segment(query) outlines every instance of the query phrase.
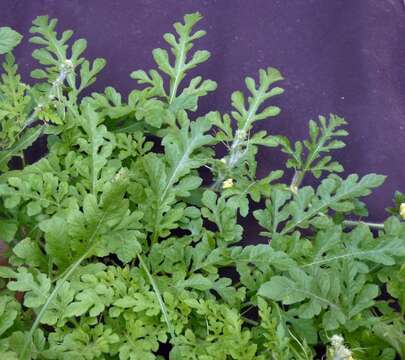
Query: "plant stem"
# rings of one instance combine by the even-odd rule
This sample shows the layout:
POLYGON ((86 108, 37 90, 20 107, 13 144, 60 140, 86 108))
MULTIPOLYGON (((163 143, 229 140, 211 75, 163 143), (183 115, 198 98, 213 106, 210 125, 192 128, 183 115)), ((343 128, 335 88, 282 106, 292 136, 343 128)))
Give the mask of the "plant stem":
POLYGON ((291 190, 295 192, 297 191, 301 184, 304 178, 305 174, 305 170, 295 170, 294 175, 291 182, 290 187, 291 190))
POLYGON ((58 76, 51 86, 47 93, 45 102, 42 102, 37 105, 34 110, 28 118, 26 122, 22 128, 19 133, 20 133, 28 127, 37 120, 37 116, 43 108, 47 105, 54 99, 55 95, 60 87, 63 86, 65 80, 70 71, 72 71, 69 64, 65 63, 61 65, 61 69, 58 76))
POLYGON ((22 168, 24 169, 26 165, 26 162, 25 157, 23 151, 20 156, 22 164, 22 168))
POLYGON ((346 227, 354 227, 360 224, 363 224, 369 226, 370 228, 377 229, 384 229, 384 224, 382 223, 367 222, 363 221, 348 220, 344 220, 343 223, 346 227))
POLYGON ((150 282, 152 286, 163 314, 163 316, 168 327, 169 332, 173 340, 174 342, 175 340, 175 334, 171 323, 169 319, 165 304, 162 297, 159 289, 156 283, 153 278, 152 274, 150 273, 148 268, 141 255, 137 255, 141 266, 144 270, 147 275, 150 282))
POLYGON ((39 325, 42 318, 51 303, 57 294, 58 294, 59 290, 62 286, 73 273, 87 257, 93 249, 91 246, 70 268, 63 277, 57 284, 38 314, 28 334, 21 353, 21 359, 29 359, 31 354, 32 338, 36 329, 39 325))
POLYGON ((249 324, 254 326, 258 326, 259 324, 260 323, 256 321, 248 318, 247 317, 243 317, 243 321, 249 324))

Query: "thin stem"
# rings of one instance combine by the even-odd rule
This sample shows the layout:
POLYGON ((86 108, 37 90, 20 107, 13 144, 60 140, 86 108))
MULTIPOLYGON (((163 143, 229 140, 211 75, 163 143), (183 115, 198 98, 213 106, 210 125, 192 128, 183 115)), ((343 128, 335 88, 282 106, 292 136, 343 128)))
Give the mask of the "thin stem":
POLYGON ((162 297, 159 289, 151 273, 150 273, 148 268, 141 255, 137 255, 141 266, 147 275, 148 278, 152 286, 158 301, 160 307, 163 314, 163 316, 168 327, 169 332, 174 342, 175 340, 175 334, 171 323, 169 319, 165 304, 162 297))
POLYGON ((343 223, 344 226, 349 227, 355 227, 360 224, 363 224, 375 229, 384 229, 384 224, 382 223, 368 222, 362 221, 348 220, 344 220, 343 223))
POLYGON ((247 313, 252 309, 256 306, 255 305, 251 305, 241 313, 241 315, 245 315, 247 313))
POLYGON ((254 326, 258 326, 259 324, 260 323, 256 321, 248 318, 247 317, 243 317, 243 321, 249 324, 254 326))
POLYGON ((93 247, 90 247, 70 268, 65 274, 61 280, 57 283, 54 289, 47 299, 47 300, 42 307, 35 320, 28 334, 22 350, 21 355, 22 359, 29 359, 31 351, 32 339, 35 331, 39 325, 42 318, 51 303, 59 291, 62 286, 73 273, 87 257, 93 249, 93 247))
POLYGON ((25 156, 23 152, 22 152, 20 156, 22 164, 22 168, 25 168, 26 164, 25 156))
POLYGON ((98 232, 101 225, 104 221, 107 211, 101 217, 94 231, 89 239, 90 246, 79 259, 68 268, 62 277, 60 281, 57 282, 54 289, 42 307, 35 320, 29 332, 26 340, 23 347, 21 355, 21 359, 29 359, 31 354, 32 338, 36 329, 39 325, 42 318, 49 306, 53 300, 58 294, 60 289, 69 278, 81 264, 92 252, 97 244, 97 242, 92 242, 98 232))
POLYGON ((305 348, 301 342, 299 340, 292 332, 292 330, 291 332, 289 328, 288 331, 290 335, 296 342, 299 346, 305 355, 305 358, 308 359, 309 359, 307 352, 305 348))

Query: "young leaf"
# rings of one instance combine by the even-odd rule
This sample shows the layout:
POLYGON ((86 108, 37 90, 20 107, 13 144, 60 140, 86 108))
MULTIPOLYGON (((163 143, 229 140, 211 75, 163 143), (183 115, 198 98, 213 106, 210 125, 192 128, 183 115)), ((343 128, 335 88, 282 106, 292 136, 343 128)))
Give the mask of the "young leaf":
POLYGON ((286 164, 288 168, 294 168, 296 172, 292 184, 293 189, 299 187, 306 173, 310 172, 318 179, 324 171, 332 173, 344 171, 342 166, 338 161, 333 161, 330 155, 322 157, 322 153, 328 153, 334 150, 345 147, 345 142, 335 139, 349 135, 346 130, 340 128, 347 123, 341 117, 331 114, 328 122, 324 116, 319 116, 320 127, 315 121, 310 120, 309 125, 309 138, 303 142, 297 141, 293 147, 287 138, 281 136, 275 137, 276 141, 281 145, 282 151, 290 156, 286 164), (302 152, 306 147, 306 153, 302 152))
MULTIPOLYGON (((174 114, 182 110, 195 111, 198 105, 199 98, 216 89, 216 83, 211 80, 204 80, 199 76, 191 79, 188 85, 179 94, 179 89, 182 82, 186 76, 188 71, 209 59, 210 53, 205 50, 198 50, 189 56, 195 40, 199 39, 205 35, 205 31, 201 30, 193 32, 194 27, 202 18, 199 13, 192 13, 184 16, 184 23, 176 23, 174 26, 176 34, 166 33, 163 39, 171 46, 171 52, 174 57, 174 62, 171 61, 169 54, 166 49, 158 48, 153 51, 153 57, 160 70, 170 78, 169 91, 165 90, 164 82, 159 73, 154 70, 149 71, 149 74, 143 71, 135 71, 130 75, 133 79, 137 80, 139 84, 147 84, 146 93, 146 97, 155 96, 164 98, 167 105, 167 109, 174 114)), ((161 113, 163 109, 161 106, 161 113)))
POLYGON ((20 42, 23 36, 9 27, 0 27, 0 55, 8 53, 12 51, 20 42))
POLYGON ((266 132, 255 134, 250 140, 250 133, 255 122, 261 120, 278 115, 281 109, 276 106, 270 105, 263 109, 263 105, 269 99, 284 92, 283 88, 277 87, 272 87, 275 83, 283 79, 279 71, 270 67, 265 70, 259 69, 259 82, 258 86, 253 78, 248 77, 244 80, 251 95, 247 98, 247 104, 242 91, 237 91, 232 94, 232 105, 235 109, 231 113, 237 125, 237 130, 233 133, 231 126, 231 119, 226 115, 222 120, 218 115, 214 120, 215 125, 222 130, 216 136, 218 141, 225 141, 230 143, 228 146, 229 150, 228 154, 221 160, 224 164, 223 169, 219 170, 215 187, 218 187, 227 177, 231 178, 235 177, 235 169, 240 168, 246 158, 250 164, 254 163, 254 156, 257 150, 257 145, 262 145, 275 146, 277 143, 272 141, 271 137, 266 137, 266 132), (251 155, 250 160, 247 155, 251 155))

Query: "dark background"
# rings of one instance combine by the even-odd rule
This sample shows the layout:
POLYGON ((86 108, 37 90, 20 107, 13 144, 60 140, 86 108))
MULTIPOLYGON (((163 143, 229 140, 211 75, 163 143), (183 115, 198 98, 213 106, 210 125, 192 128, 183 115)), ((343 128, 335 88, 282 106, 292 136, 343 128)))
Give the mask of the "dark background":
MULTIPOLYGON (((36 16, 45 14, 60 19, 59 29, 74 29, 76 37, 85 37, 88 41, 87 58, 102 57, 107 58, 107 65, 92 90, 102 91, 106 86, 113 86, 126 95, 136 84, 128 77, 131 71, 141 68, 146 70, 154 66, 151 55, 152 48, 166 46, 162 38, 164 32, 172 31, 172 24, 188 12, 199 11, 205 16, 200 26, 208 31, 208 35, 197 43, 197 47, 211 50, 212 58, 198 69, 199 73, 218 82, 218 90, 201 101, 201 111, 218 110, 229 111, 231 91, 243 88, 243 78, 247 75, 256 75, 259 68, 271 65, 278 68, 286 78, 283 85, 287 91, 277 100, 282 109, 281 115, 259 125, 273 133, 283 133, 296 140, 306 136, 308 120, 322 114, 336 113, 348 120, 350 135, 347 148, 339 151, 337 156, 348 173, 356 172, 362 175, 373 172, 389 175, 386 183, 369 198, 370 212, 369 220, 376 221, 382 220, 395 190, 405 191, 405 6, 402 0, 199 0, 90 0, 0 0, 0 26, 11 26, 28 38, 30 23, 36 16)), ((30 71, 35 65, 31 57, 32 46, 25 42, 15 51, 24 79, 28 80, 30 71)), ((282 163, 278 152, 267 149, 259 154, 259 175, 263 176, 282 163)))

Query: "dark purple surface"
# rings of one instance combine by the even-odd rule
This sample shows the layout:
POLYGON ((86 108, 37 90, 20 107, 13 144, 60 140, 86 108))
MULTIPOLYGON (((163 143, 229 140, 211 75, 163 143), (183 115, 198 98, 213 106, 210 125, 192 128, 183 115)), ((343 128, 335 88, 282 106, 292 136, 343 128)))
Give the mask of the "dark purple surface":
MULTIPOLYGON (((129 76, 130 72, 139 68, 148 69, 153 66, 151 52, 153 48, 165 46, 162 34, 172 30, 171 24, 188 12, 199 11, 206 17, 200 24, 209 34, 196 45, 211 51, 213 57, 198 70, 203 76, 216 80, 219 84, 217 92, 201 101, 202 111, 231 109, 229 98, 232 91, 243 87, 243 78, 247 75, 255 75, 260 67, 275 66, 285 75, 284 87, 286 91, 278 101, 283 110, 280 116, 259 125, 274 133, 284 133, 296 139, 306 136, 307 121, 319 114, 337 113, 348 120, 350 135, 347 148, 339 151, 338 156, 348 173, 356 172, 362 175, 373 172, 389 175, 386 183, 369 198, 370 220, 379 221, 385 216, 384 208, 390 204, 394 190, 405 191, 405 9, 402 0, 249 0, 212 0, 208 1, 176 0, 94 0, 90 1, 78 0, 61 1, 51 0, 0 0, 0 26, 11 26, 28 37, 27 32, 33 19, 38 15, 47 14, 60 20, 60 29, 72 28, 77 36, 88 39, 87 57, 105 57, 108 63, 93 90, 102 90, 110 84, 125 94, 135 86, 129 76)), ((276 151, 264 150, 260 154, 259 176, 263 176, 281 162, 276 151)), ((26 80, 35 63, 30 56, 32 47, 26 43, 15 52, 26 80)))

